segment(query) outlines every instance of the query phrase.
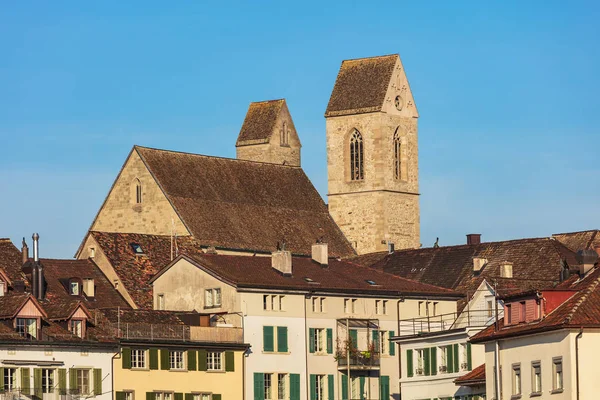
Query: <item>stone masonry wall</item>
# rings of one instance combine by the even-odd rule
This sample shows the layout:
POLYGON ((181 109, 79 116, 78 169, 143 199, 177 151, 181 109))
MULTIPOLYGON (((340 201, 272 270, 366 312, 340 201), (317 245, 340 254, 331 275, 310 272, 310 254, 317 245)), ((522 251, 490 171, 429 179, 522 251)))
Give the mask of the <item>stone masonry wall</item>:
POLYGON ((173 229, 180 236, 185 236, 190 234, 164 194, 142 161, 138 153, 134 150, 126 162, 124 167, 93 224, 91 230, 110 232, 137 233, 145 234, 168 235, 173 234, 173 229), (136 179, 139 179, 142 185, 142 204, 136 204, 136 179))

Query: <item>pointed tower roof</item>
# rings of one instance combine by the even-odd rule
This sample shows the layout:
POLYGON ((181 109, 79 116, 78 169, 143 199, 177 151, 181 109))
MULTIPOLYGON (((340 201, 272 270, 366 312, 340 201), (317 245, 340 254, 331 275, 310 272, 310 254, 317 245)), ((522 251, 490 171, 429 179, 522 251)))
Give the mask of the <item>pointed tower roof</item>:
POLYGON ((381 111, 394 69, 399 58, 398 53, 384 56, 346 60, 342 62, 325 115, 327 117, 381 111))
POLYGON ((247 144, 265 143, 269 142, 278 117, 281 111, 286 105, 285 99, 271 100, 251 103, 237 139, 236 146, 247 144))

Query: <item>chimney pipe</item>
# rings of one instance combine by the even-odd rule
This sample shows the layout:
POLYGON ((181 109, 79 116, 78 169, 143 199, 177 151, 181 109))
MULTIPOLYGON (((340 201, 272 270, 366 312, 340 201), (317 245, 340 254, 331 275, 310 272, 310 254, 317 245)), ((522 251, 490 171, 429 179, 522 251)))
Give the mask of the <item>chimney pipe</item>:
POLYGON ((33 254, 34 260, 36 263, 39 262, 39 235, 38 233, 34 233, 32 236, 33 242, 33 254))
POLYGON ((481 242, 481 234, 468 234, 466 235, 467 239, 467 245, 473 245, 480 244, 481 242))
POLYGON ((328 244, 320 240, 312 245, 311 252, 311 257, 313 261, 319 264, 325 268, 328 264, 328 244))
POLYGON ((24 237, 23 236, 22 245, 22 264, 28 263, 27 262, 29 258, 29 255, 28 250, 29 252, 28 246, 26 242, 24 237))
POLYGON ((576 258, 580 265, 579 270, 580 275, 583 276, 592 269, 598 260, 599 256, 594 250, 579 250, 576 255, 576 258))

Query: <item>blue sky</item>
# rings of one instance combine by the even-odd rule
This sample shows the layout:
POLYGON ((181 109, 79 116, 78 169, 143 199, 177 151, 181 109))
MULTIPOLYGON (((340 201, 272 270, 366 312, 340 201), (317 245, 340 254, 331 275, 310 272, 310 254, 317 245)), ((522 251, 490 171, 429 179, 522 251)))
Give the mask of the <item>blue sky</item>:
POLYGON ((302 165, 322 195, 326 197, 325 109, 342 59, 400 53, 420 112, 419 128, 422 242, 430 247, 438 236, 442 245, 464 243, 466 233, 479 232, 485 241, 548 235, 564 231, 600 228, 599 130, 600 6, 595 2, 534 1, 388 2, 239 2, 159 1, 45 2, 4 2, 0 11, 0 234, 17 242, 39 230, 43 257, 72 257, 133 144, 230 157, 235 157, 234 143, 250 101, 286 97, 303 144, 302 165))

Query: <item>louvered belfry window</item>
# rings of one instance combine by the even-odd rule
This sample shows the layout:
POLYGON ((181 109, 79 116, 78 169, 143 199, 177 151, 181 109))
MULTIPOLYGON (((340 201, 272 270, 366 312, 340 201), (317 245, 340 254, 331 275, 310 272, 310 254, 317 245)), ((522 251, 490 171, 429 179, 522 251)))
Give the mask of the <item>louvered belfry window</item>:
POLYGON ((398 132, 398 130, 396 130, 393 140, 394 154, 394 167, 395 179, 400 180, 398 179, 402 179, 401 162, 401 143, 400 138, 398 132))
POLYGON ((354 129, 350 137, 350 176, 351 180, 364 180, 364 162, 363 141, 362 136, 358 130, 354 129))

